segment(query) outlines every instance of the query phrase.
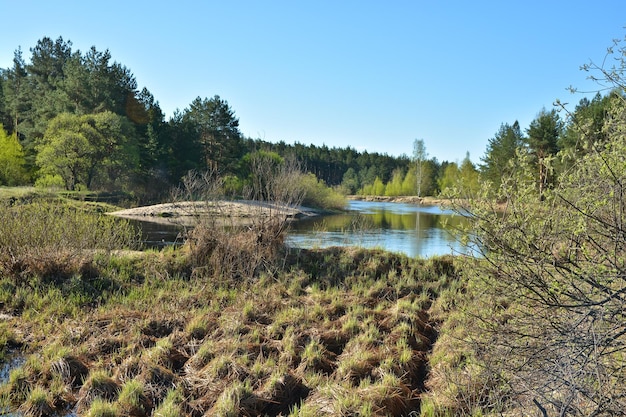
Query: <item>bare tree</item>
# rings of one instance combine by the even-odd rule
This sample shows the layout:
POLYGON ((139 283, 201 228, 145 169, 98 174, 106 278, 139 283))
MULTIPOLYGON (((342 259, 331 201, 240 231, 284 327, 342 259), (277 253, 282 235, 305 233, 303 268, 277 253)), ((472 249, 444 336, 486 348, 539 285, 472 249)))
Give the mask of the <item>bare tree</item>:
POLYGON ((236 282, 242 279, 252 279, 262 271, 270 270, 274 259, 283 243, 285 233, 290 221, 290 217, 301 203, 304 193, 300 180, 301 172, 295 160, 287 159, 278 162, 262 157, 251 159, 251 181, 244 191, 244 199, 237 203, 249 207, 249 213, 244 219, 237 219, 229 213, 230 203, 224 198, 222 178, 213 170, 204 173, 192 172, 185 178, 183 186, 178 192, 179 204, 197 211, 189 213, 197 219, 194 228, 189 231, 186 243, 193 261, 196 275, 207 276, 231 282, 236 282), (190 199, 200 204, 187 205, 190 199))
POLYGON ((423 165, 426 160, 428 156, 425 145, 423 139, 415 139, 413 145, 413 158, 416 165, 416 176, 417 196, 421 198, 421 187, 423 179, 423 165))

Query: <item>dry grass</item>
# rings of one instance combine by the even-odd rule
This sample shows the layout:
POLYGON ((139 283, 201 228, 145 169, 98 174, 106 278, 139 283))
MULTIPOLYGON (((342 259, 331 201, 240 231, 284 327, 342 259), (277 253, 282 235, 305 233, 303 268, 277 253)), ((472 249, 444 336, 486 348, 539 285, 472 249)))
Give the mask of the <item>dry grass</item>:
POLYGON ((91 406, 95 399, 99 399, 107 401, 112 401, 116 400, 120 390, 119 384, 106 373, 107 372, 96 370, 91 373, 78 392, 78 401, 76 406, 79 413, 88 410, 91 406))
MULTIPOLYGON (((453 280, 452 260, 422 261, 377 251, 344 249, 286 252, 276 249, 281 268, 255 274, 254 280, 235 275, 222 275, 220 281, 197 275, 152 275, 145 272, 160 269, 159 262, 170 265, 172 255, 145 254, 149 262, 136 261, 122 266, 143 279, 124 281, 119 292, 102 299, 99 306, 82 307, 72 321, 61 322, 54 332, 42 321, 27 323, 16 316, 13 326, 28 326, 29 337, 22 340, 27 351, 41 359, 42 346, 65 346, 45 355, 41 371, 26 369, 8 385, 15 394, 13 404, 25 404, 25 394, 19 399, 17 394, 37 385, 53 393, 51 381, 56 378, 67 392, 62 407, 75 407, 82 413, 107 413, 112 409, 119 415, 207 415, 218 412, 224 415, 287 415, 291 413, 342 415, 401 416, 418 409, 427 369, 427 355, 436 336, 427 308, 433 303, 421 294, 438 292, 449 282, 434 273, 444 269, 453 280)), ((26 298, 22 318, 30 311, 32 301, 26 298)))

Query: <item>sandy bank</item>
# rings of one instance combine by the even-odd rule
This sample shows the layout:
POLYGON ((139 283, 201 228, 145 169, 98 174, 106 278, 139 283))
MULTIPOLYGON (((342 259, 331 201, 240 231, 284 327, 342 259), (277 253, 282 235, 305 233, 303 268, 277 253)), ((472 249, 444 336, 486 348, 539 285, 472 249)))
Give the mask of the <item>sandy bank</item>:
POLYGON ((264 217, 283 216, 289 219, 296 219, 312 217, 322 215, 322 211, 301 206, 295 207, 289 207, 267 202, 244 200, 236 201, 186 202, 166 203, 120 210, 108 214, 120 217, 166 224, 173 224, 191 226, 197 222, 198 218, 208 216, 218 218, 226 221, 230 220, 235 223, 240 224, 264 217))

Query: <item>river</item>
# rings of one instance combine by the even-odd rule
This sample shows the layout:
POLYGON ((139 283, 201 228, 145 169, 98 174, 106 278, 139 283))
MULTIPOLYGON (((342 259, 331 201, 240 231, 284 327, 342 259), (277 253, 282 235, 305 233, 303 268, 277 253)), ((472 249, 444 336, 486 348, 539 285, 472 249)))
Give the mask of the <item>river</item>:
MULTIPOLYGON (((359 246, 369 248, 379 247, 389 251, 403 253, 413 257, 427 257, 455 253, 467 253, 455 232, 465 219, 451 211, 442 209, 437 206, 428 206, 405 203, 385 202, 369 202, 353 200, 349 202, 346 213, 324 216, 292 223, 286 239, 287 244, 293 247, 310 248, 336 246, 359 246)), ((167 226, 146 222, 138 222, 142 230, 145 244, 150 247, 159 247, 182 242, 180 235, 181 229, 173 225, 167 226)))
POLYGON ((389 251, 403 253, 413 257, 428 257, 447 254, 467 252, 459 240, 456 232, 465 219, 452 211, 442 209, 437 206, 427 206, 407 203, 350 201, 347 213, 338 214, 296 223, 292 225, 287 238, 287 243, 292 246, 306 248, 336 246, 359 246, 369 248, 382 248, 389 251))

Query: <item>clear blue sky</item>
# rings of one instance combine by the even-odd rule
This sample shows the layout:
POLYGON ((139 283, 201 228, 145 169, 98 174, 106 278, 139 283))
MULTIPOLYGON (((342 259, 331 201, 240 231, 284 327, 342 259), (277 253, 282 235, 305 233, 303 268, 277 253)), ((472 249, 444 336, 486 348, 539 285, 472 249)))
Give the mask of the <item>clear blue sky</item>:
POLYGON ((20 45, 28 62, 30 50, 42 36, 72 40, 73 48, 85 51, 93 45, 100 51, 110 49, 113 59, 131 69, 141 87, 150 89, 169 119, 175 109, 184 110, 194 98, 218 95, 227 100, 239 118, 241 130, 246 136, 268 140, 346 147, 394 155, 411 154, 414 139, 424 139, 428 153, 440 160, 461 160, 468 150, 474 163, 484 154, 486 144, 502 124, 518 120, 524 130, 543 107, 550 108, 556 97, 573 105, 583 96, 570 94, 566 89, 571 85, 584 89, 594 88, 579 67, 591 60, 600 63, 613 39, 626 35, 626 0, 430 1, 342 1, 338 0, 282 1, 183 1, 62 1, 0 0, 3 19, 0 25, 0 68, 10 67, 14 52, 20 45))

